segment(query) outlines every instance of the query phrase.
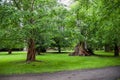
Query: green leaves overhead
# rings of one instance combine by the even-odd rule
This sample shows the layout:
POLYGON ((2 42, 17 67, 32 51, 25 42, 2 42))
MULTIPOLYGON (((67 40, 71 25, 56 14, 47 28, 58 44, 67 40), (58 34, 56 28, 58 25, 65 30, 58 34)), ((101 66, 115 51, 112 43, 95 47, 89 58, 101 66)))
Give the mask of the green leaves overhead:
POLYGON ((8 40, 11 42, 11 44, 9 43, 11 45, 15 45, 13 44, 12 44, 13 40, 15 39, 16 41, 18 40, 20 42, 24 43, 24 41, 26 41, 30 38, 34 38, 35 40, 37 39, 39 34, 44 33, 46 33, 49 29, 50 31, 50 25, 47 24, 50 23, 51 18, 50 13, 50 12, 52 8, 56 3, 56 1, 54 0, 30 0, 32 1, 26 0, 10 0, 9 2, 5 2, 1 3, 3 5, 0 5, 0 28, 3 32, 3 35, 7 35, 3 38, 6 38, 4 39, 1 37, 0 38, 2 39, 6 42, 8 42, 8 40), (22 42, 21 40, 22 38, 22 42))
POLYGON ((115 40, 119 43, 120 37, 120 26, 120 0, 74 0, 73 4, 70 6, 70 10, 63 5, 57 2, 57 0, 8 0, 10 1, 3 0, 5 1, 0 1, 0 34, 1 32, 0 38, 2 38, 5 34, 6 38, 15 39, 19 39, 27 40, 30 38, 34 38, 34 40, 40 39, 41 35, 44 34, 45 38, 43 39, 46 43, 46 40, 53 40, 53 38, 55 38, 63 43, 63 39, 67 44, 67 41, 70 41, 70 43, 75 43, 81 41, 86 41, 91 44, 91 43, 95 44, 95 45, 99 43, 103 44, 108 43, 112 43, 112 45, 115 40), (48 36, 51 38, 46 38, 48 36))

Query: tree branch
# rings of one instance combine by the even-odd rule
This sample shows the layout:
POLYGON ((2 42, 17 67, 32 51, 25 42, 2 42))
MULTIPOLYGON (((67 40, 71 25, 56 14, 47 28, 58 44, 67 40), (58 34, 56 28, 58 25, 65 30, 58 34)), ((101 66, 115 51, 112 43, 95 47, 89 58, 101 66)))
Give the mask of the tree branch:
POLYGON ((35 10, 34 9, 34 1, 36 0, 32 0, 31 7, 31 11, 35 10))
POLYGON ((21 10, 21 9, 17 2, 15 1, 17 0, 13 0, 14 3, 16 7, 20 10, 21 10))

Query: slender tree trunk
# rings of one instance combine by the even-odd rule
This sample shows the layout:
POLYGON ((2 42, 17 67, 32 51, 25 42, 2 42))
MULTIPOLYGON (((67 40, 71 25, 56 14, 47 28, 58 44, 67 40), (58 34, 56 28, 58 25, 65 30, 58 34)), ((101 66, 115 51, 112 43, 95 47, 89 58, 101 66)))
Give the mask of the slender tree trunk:
POLYGON ((61 53, 61 47, 62 46, 58 45, 58 52, 61 53))
POLYGON ((12 50, 10 48, 8 51, 8 54, 12 54, 12 50))
POLYGON ((45 47, 41 47, 40 50, 40 52, 45 53, 46 52, 46 48, 45 47))
POLYGON ((45 53, 46 52, 46 48, 41 46, 40 46, 36 48, 36 53, 39 55, 41 55, 41 53, 45 53))
POLYGON ((41 55, 41 53, 39 52, 36 53, 39 55, 41 55))
POLYGON ((112 51, 109 44, 105 44, 105 50, 104 48, 105 52, 109 52, 112 51))
POLYGON ((36 50, 37 54, 40 55, 41 55, 40 49, 36 50))
POLYGON ((36 55, 35 48, 35 43, 33 39, 31 39, 33 38, 29 39, 28 44, 28 49, 27 56, 27 60, 25 61, 31 61, 29 62, 34 61, 35 61, 35 53, 36 55))
POLYGON ((40 51, 39 47, 36 47, 35 50, 37 55, 40 55, 40 51))
POLYGON ((115 45, 114 48, 114 56, 119 56, 119 49, 117 43, 113 44, 115 45))

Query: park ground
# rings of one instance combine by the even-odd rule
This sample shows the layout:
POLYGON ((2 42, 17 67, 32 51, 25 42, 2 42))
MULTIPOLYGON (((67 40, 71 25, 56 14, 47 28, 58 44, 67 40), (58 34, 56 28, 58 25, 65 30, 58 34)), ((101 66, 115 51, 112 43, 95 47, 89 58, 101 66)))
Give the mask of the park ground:
POLYGON ((120 73, 119 75, 120 70, 120 66, 115 66, 117 67, 109 67, 97 69, 90 69, 80 70, 66 71, 51 73, 34 74, 30 74, 14 75, 4 76, 0 76, 0 80, 120 80, 120 73))
POLYGON ((38 60, 37 62, 27 63, 25 62, 26 58, 26 52, 14 52, 10 55, 6 54, 8 53, 2 52, 0 54, 0 75, 5 75, 22 74, 37 73, 54 72, 60 71, 73 70, 90 69, 98 68, 102 68, 112 66, 120 66, 120 57, 114 57, 112 52, 107 53, 103 51, 97 51, 94 53, 98 55, 96 56, 68 56, 68 53, 71 53, 69 52, 64 52, 60 54, 61 53, 51 52, 45 53, 42 55, 37 55, 36 60, 38 60))

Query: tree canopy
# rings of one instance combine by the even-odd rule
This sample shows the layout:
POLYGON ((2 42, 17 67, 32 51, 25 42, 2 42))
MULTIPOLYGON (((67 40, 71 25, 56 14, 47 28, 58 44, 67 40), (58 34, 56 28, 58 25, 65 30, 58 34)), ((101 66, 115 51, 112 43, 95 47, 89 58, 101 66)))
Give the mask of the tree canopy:
POLYGON ((66 5, 61 3, 57 0, 30 0, 32 1, 26 0, 0 0, 0 34, 1 32, 0 38, 1 48, 10 48, 8 49, 15 48, 22 48, 26 46, 28 50, 27 55, 27 61, 35 61, 35 58, 36 48, 44 48, 45 50, 50 47, 57 47, 60 53, 62 47, 73 47, 76 43, 76 48, 78 48, 79 55, 84 55, 82 54, 86 53, 86 55, 90 55, 90 49, 101 49, 106 46, 104 45, 109 45, 115 51, 115 55, 118 55, 118 49, 120 45, 120 41, 119 43, 120 37, 120 26, 120 9, 120 0, 73 0, 69 6, 66 5))

